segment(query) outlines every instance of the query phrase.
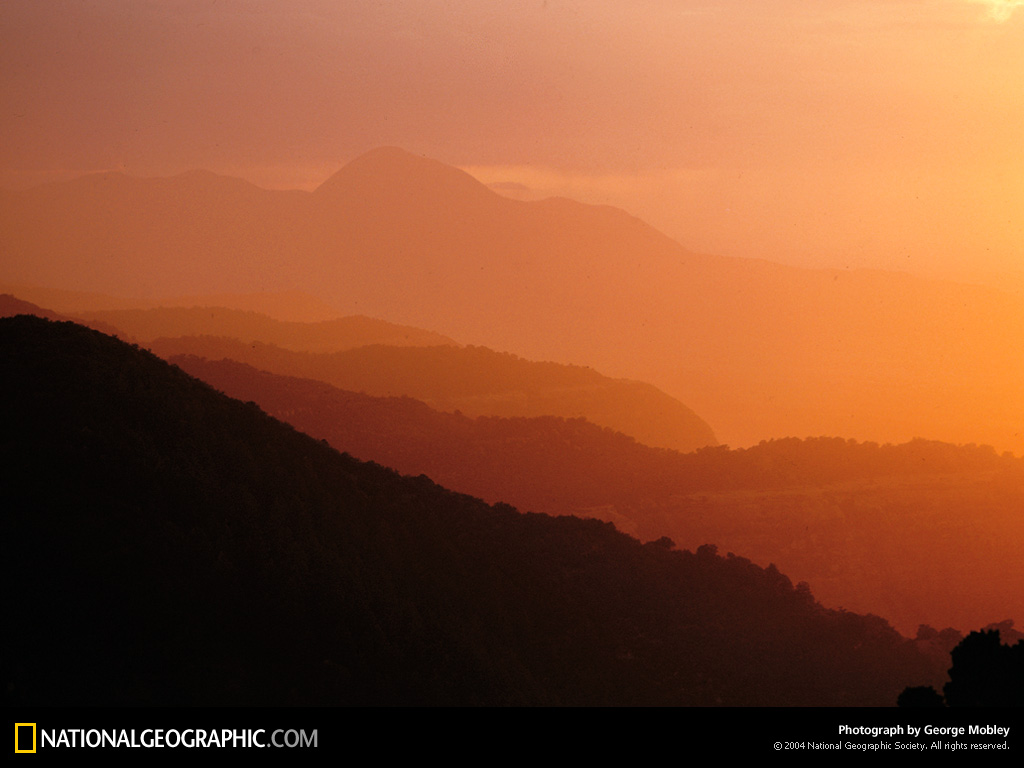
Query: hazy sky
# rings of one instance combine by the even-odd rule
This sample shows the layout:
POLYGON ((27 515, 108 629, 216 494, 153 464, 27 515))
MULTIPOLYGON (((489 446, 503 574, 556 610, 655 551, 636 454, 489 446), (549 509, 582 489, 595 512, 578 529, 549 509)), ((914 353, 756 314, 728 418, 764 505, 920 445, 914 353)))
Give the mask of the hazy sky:
POLYGON ((624 207, 698 251, 842 267, 877 266, 930 273, 1024 269, 1024 0, 436 0, 2 0, 0 12, 0 184, 12 187, 109 168, 139 175, 162 175, 198 167, 241 176, 264 186, 312 188, 353 157, 377 145, 393 144, 466 168, 486 182, 516 182, 538 196, 557 194, 624 207))

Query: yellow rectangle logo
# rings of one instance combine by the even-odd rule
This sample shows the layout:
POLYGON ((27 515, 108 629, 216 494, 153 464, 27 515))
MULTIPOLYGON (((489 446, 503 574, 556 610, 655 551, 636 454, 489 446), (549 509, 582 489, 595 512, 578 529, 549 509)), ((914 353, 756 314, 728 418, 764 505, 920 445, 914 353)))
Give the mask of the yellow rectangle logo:
POLYGON ((15 753, 36 753, 36 723, 15 723, 15 753), (26 745, 30 743, 30 748, 26 745), (29 728, 31 734, 29 737, 29 728))

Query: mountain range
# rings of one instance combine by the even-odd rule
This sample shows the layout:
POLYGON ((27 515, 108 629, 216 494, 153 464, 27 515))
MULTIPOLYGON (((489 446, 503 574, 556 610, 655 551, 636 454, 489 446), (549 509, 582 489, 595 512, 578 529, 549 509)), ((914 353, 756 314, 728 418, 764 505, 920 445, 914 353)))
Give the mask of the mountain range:
POLYGON ((1019 562, 1024 440, 1024 295, 879 271, 816 270, 694 253, 622 210, 558 199, 528 202, 503 197, 458 169, 391 147, 356 158, 312 192, 274 191, 203 171, 146 180, 110 172, 22 191, 0 191, 0 289, 0 337, 4 554, 12 583, 29 585, 12 606, 20 622, 4 667, 7 690, 21 703, 889 705, 906 685, 938 684, 960 632, 986 624, 1014 638, 1024 578, 1019 562))
POLYGON ((524 360, 516 356, 480 347, 432 346, 428 347, 369 345, 328 354, 301 353, 261 342, 243 343, 234 339, 200 336, 155 339, 148 347, 164 358, 185 354, 216 360, 225 358, 247 363, 262 370, 327 382, 343 389, 379 396, 404 396, 416 398, 437 409, 474 416, 534 417, 547 415, 568 418, 584 418, 597 425, 619 431, 649 445, 687 451, 718 443, 710 426, 686 406, 651 385, 636 381, 611 379, 585 367, 524 360))
POLYGON ((1001 450, 1022 451, 1024 303, 1019 296, 984 287, 927 280, 900 273, 800 269, 763 261, 696 254, 621 210, 558 199, 530 202, 506 199, 460 170, 393 148, 381 148, 354 160, 312 192, 263 190, 241 181, 199 171, 162 179, 139 179, 111 173, 0 195, 0 232, 5 252, 2 280, 155 299, 172 295, 302 290, 347 313, 378 317, 533 359, 592 366, 608 375, 649 381, 702 414, 723 442, 746 446, 771 437, 833 435, 894 443, 922 437, 957 443, 988 443, 1001 450))
MULTIPOLYGON (((314 324, 276 323, 262 315, 199 307, 103 313, 146 335, 161 331, 232 329, 258 336, 249 342, 203 336, 157 339, 151 346, 183 369, 238 399, 253 402, 275 416, 347 453, 414 475, 425 474, 449 488, 526 510, 600 518, 645 541, 668 536, 692 549, 712 542, 764 565, 775 563, 797 580, 806 581, 826 605, 882 615, 911 635, 921 624, 974 629, 998 619, 1021 619, 1019 595, 1024 588, 1016 510, 1024 503, 1024 464, 989 448, 919 440, 896 446, 832 438, 771 440, 745 450, 703 447, 692 455, 647 446, 622 432, 671 442, 702 437, 685 419, 668 418, 672 406, 686 416, 685 408, 642 384, 607 380, 590 370, 524 361, 484 349, 455 347, 407 349, 376 345, 384 337, 405 345, 416 331, 357 318, 314 324), (260 333, 285 342, 336 348, 363 341, 375 344, 328 355, 297 352, 262 343, 260 333), (614 432, 601 417, 619 419, 614 432)), ((67 318, 9 296, 0 296, 0 316, 27 312, 56 320, 67 318)), ((98 329, 136 340, 107 324, 98 329)))
POLYGON ((228 398, 147 352, 85 327, 21 315, 0 320, 0 396, 9 407, 0 412, 0 483, 5 501, 0 540, 17 630, 8 633, 2 671, 8 700, 19 705, 506 704, 887 705, 908 685, 937 684, 943 663, 875 617, 824 609, 773 567, 762 569, 740 557, 720 557, 712 547, 680 552, 666 539, 644 545, 600 521, 527 514, 451 492, 429 481, 355 460, 263 414, 256 406, 228 398))
POLYGON ((320 381, 275 375, 235 361, 173 356, 171 362, 230 396, 255 403, 272 415, 344 452, 415 475, 423 473, 445 486, 493 502, 506 502, 524 510, 603 519, 647 542, 667 536, 692 550, 710 542, 766 566, 773 563, 794 580, 807 582, 824 605, 883 615, 901 631, 913 635, 923 625, 974 630, 998 620, 1023 621, 1024 568, 1018 554, 1024 546, 1018 516, 1024 502, 1024 460, 976 446, 960 446, 920 440, 894 446, 831 438, 773 440, 741 451, 709 446, 688 454, 653 448, 582 419, 479 417, 439 412, 410 397, 378 397, 342 390, 320 381))

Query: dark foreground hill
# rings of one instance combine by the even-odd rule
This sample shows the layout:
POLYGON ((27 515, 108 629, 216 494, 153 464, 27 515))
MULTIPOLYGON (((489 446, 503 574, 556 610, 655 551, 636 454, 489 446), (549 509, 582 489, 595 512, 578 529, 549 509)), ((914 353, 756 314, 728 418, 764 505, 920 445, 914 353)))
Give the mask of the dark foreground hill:
POLYGON ((410 478, 339 453, 263 414, 257 407, 230 399, 143 351, 77 325, 23 316, 0 320, 0 398, 0 486, 3 496, 2 554, 10 586, 3 683, 14 704, 501 704, 890 705, 907 685, 938 684, 934 668, 880 618, 824 610, 774 568, 762 569, 741 558, 676 551, 665 541, 644 545, 599 521, 529 515, 447 491, 424 477, 410 478))

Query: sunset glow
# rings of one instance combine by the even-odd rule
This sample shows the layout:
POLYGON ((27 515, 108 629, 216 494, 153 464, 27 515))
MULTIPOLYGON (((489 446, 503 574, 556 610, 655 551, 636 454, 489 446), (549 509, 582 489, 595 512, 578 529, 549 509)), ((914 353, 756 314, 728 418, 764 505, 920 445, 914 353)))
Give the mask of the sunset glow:
POLYGON ((984 279, 1024 269, 1024 154, 1018 128, 1024 124, 1024 17, 1017 2, 986 0, 678 3, 664 1, 437 3, 304 0, 287 4, 246 0, 229 3, 71 3, 58 15, 45 3, 10 0, 0 10, 3 116, 0 120, 0 183, 20 186, 112 168, 147 177, 203 167, 274 188, 313 188, 350 159, 373 146, 394 145, 468 169, 489 169, 483 180, 525 186, 532 197, 561 195, 624 207, 694 250, 837 268, 876 267, 947 277, 984 279))
MULTIPOLYGON (((0 540, 18 592, 4 690, 23 706, 618 706, 765 707, 1022 706, 1024 686, 1024 508, 1024 0, 0 0, 0 540)), ((755 741, 741 723, 729 721, 729 737, 755 741)))

